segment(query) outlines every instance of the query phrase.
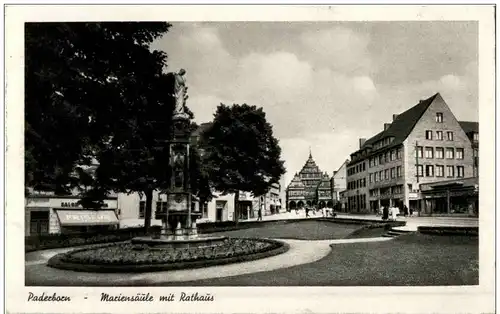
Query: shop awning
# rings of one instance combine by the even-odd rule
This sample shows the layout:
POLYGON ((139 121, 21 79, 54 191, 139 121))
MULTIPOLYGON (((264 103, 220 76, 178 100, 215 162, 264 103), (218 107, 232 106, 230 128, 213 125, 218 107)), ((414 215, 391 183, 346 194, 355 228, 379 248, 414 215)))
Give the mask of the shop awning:
POLYGON ((89 210, 56 210, 61 226, 84 226, 107 225, 115 225, 120 223, 114 211, 112 210, 99 210, 95 211, 89 210))

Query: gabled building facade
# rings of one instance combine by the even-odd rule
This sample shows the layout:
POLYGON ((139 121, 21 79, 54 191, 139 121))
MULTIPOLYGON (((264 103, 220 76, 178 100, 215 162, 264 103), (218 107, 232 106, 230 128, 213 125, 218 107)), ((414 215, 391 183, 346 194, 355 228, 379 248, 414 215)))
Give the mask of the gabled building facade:
POLYGON ((381 206, 395 206, 400 207, 404 205, 423 214, 445 212, 447 210, 422 201, 420 190, 421 185, 450 180, 473 177, 473 150, 471 142, 463 128, 439 93, 438 93, 398 115, 393 115, 393 122, 384 124, 384 130, 367 140, 360 139, 359 150, 351 154, 351 159, 347 169, 347 188, 348 212, 371 213, 378 211, 381 206))
POLYGON ((310 152, 309 157, 299 173, 296 173, 286 190, 286 197, 287 209, 292 210, 305 207, 306 206, 317 206, 318 208, 329 207, 333 207, 333 202, 331 180, 328 174, 322 172, 316 164, 310 152))

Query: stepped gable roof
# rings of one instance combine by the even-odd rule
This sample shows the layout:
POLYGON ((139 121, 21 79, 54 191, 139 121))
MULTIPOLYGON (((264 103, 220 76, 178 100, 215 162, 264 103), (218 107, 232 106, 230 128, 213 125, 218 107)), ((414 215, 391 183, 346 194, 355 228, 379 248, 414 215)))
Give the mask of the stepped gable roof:
POLYGON ((292 189, 296 188, 301 189, 305 188, 305 186, 301 179, 300 178, 300 177, 297 172, 294 177, 290 183, 287 188, 288 189, 292 188, 292 189))
POLYGON ((321 172, 319 168, 316 164, 313 158, 311 152, 306 162, 302 168, 300 172, 301 173, 316 173, 321 172))
POLYGON ((459 123, 462 128, 466 134, 470 133, 471 132, 479 133, 479 124, 478 122, 464 121, 459 121, 459 123))
POLYGON ((384 138, 390 137, 394 137, 393 142, 388 146, 383 147, 385 148, 395 146, 401 144, 406 139, 413 129, 416 124, 435 99, 442 99, 441 94, 437 93, 426 100, 421 100, 419 103, 397 116, 395 120, 391 123, 389 128, 380 132, 366 141, 360 150, 364 149, 372 145, 376 142, 384 138))

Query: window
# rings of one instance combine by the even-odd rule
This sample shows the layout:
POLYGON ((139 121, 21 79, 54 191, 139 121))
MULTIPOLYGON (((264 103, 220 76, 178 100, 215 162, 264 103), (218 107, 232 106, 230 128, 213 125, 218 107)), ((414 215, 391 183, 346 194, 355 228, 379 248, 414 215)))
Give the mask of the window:
POLYGON ((447 140, 449 141, 453 141, 453 132, 449 131, 447 133, 447 140))
POLYGON ((436 177, 443 177, 444 175, 444 166, 440 165, 437 165, 436 168, 436 177))
POLYGON ((447 166, 447 177, 454 177, 454 167, 452 166, 447 166))
POLYGON ((433 139, 432 132, 431 130, 426 130, 426 138, 427 140, 431 140, 433 139))
POLYGON ((144 201, 140 201, 139 206, 139 218, 145 218, 145 212, 146 202, 144 201))
POLYGON ((462 148, 456 148, 456 159, 464 159, 464 149, 462 148))
POLYGON ((390 170, 391 176, 391 178, 395 178, 396 174, 396 169, 395 168, 391 168, 390 170))
POLYGON ((398 166, 396 167, 397 177, 401 177, 402 175, 402 171, 400 170, 402 170, 401 166, 398 166))
POLYGON ((432 155, 434 155, 434 151, 432 147, 426 147, 425 150, 425 157, 427 158, 431 158, 435 157, 432 155))
POLYGON ((395 158, 400 159, 402 158, 402 150, 403 149, 399 148, 397 150, 397 157, 395 158))
POLYGON ((378 158, 376 157, 374 157, 374 166, 378 166, 378 158))
POLYGON ((435 152, 436 154, 436 158, 439 159, 443 159, 444 157, 444 148, 440 147, 436 147, 435 152))
POLYGON ((473 151, 473 157, 478 157, 478 149, 474 148, 473 151))
POLYGON ((427 177, 431 177, 434 176, 434 166, 432 165, 426 165, 426 175, 427 177))
POLYGON ((383 181, 384 179, 384 172, 382 171, 379 172, 380 181, 383 181))
POLYGON ((363 187, 366 187, 366 178, 363 178, 363 187))
POLYGON ((474 133, 473 136, 473 140, 475 141, 479 141, 479 134, 478 133, 474 133))
POLYGON ((369 183, 372 183, 373 181, 373 175, 371 172, 369 175, 369 183))
POLYGON ((436 139, 439 140, 443 140, 443 132, 441 131, 436 131, 436 139))
POLYGON ((423 177, 423 165, 418 165, 416 166, 417 168, 417 177, 423 177))
POLYGON ((386 169, 385 172, 385 180, 389 180, 389 169, 386 169))
POLYGON ((443 113, 438 113, 440 112, 436 113, 436 122, 441 123, 443 122, 443 113))
POLYGON ((385 159, 384 157, 385 161, 385 162, 389 162, 390 160, 390 152, 389 151, 385 153, 385 159))
POLYGON ((379 180, 378 172, 374 173, 374 182, 378 182, 379 180))
POLYGON ((202 211, 202 218, 208 218, 208 204, 206 203, 202 204, 201 203, 202 211))
POLYGON ((379 164, 383 164, 383 159, 384 155, 382 154, 380 155, 379 156, 379 164))
POLYGON ((457 177, 464 177, 464 166, 457 166, 457 177))
POLYGON ((396 160, 396 150, 391 150, 391 159, 390 157, 391 161, 396 160))
POLYGON ((452 148, 446 148, 446 158, 449 159, 454 159, 454 149, 452 148))
POLYGON ((416 148, 416 157, 419 158, 423 158, 423 148, 424 147, 418 146, 416 148))

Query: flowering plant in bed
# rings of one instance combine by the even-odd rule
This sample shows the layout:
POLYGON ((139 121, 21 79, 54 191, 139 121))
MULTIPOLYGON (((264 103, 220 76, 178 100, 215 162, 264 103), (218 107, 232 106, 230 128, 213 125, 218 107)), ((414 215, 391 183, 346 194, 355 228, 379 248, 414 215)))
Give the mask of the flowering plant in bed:
POLYGON ((264 252, 277 248, 280 244, 256 239, 233 239, 231 238, 226 240, 220 245, 208 247, 193 247, 178 249, 170 249, 149 247, 145 245, 140 245, 128 243, 110 244, 91 248, 76 250, 67 253, 62 256, 62 261, 70 263, 81 264, 106 265, 134 265, 163 264, 228 258, 232 257, 264 252))

